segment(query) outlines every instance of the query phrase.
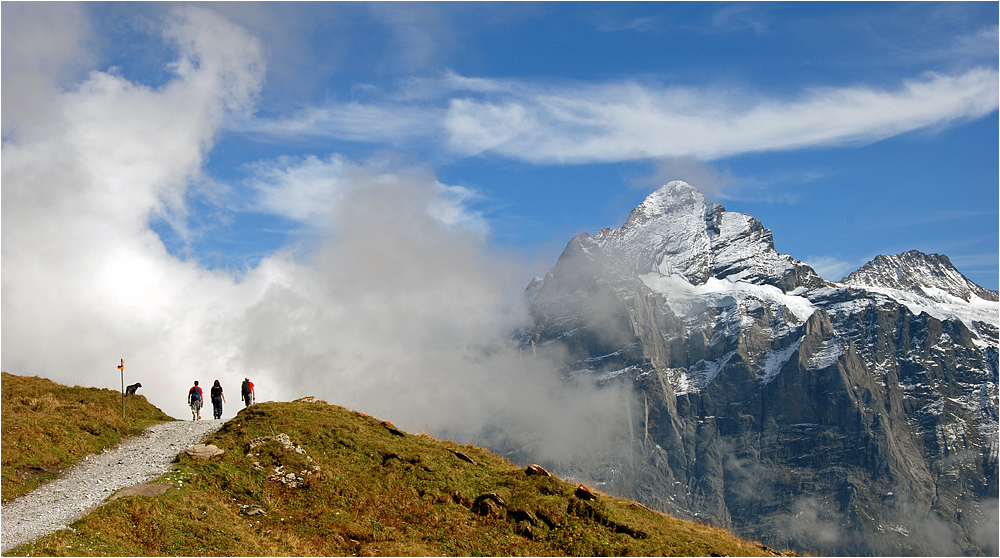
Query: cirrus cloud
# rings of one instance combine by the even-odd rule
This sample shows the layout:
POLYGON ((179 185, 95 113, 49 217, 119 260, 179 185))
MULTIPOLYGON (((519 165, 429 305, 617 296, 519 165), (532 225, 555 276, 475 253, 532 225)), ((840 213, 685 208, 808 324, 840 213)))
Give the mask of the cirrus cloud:
POLYGON ((364 105, 356 102, 309 109, 286 119, 247 121, 240 125, 244 131, 285 138, 326 136, 353 141, 401 144, 433 141, 452 156, 492 155, 538 164, 577 164, 677 157, 712 160, 745 153, 786 150, 846 144, 865 144, 916 130, 939 127, 984 116, 996 110, 1000 101, 997 70, 979 67, 957 75, 930 73, 905 81, 894 89, 878 89, 861 85, 810 89, 787 99, 764 98, 756 95, 677 86, 660 87, 632 82, 571 86, 550 86, 512 80, 471 79, 448 73, 435 86, 421 85, 419 98, 399 93, 364 105))

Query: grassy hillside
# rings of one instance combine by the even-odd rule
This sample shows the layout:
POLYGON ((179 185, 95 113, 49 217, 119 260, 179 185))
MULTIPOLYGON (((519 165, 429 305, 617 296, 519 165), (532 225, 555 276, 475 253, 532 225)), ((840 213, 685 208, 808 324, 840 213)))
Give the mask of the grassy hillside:
POLYGON ((14 550, 13 555, 465 555, 775 555, 761 545, 737 539, 725 531, 671 518, 631 502, 600 494, 589 500, 576 486, 553 477, 534 475, 482 449, 403 432, 380 420, 312 399, 293 402, 259 404, 243 410, 207 441, 226 451, 220 462, 198 461, 181 454, 175 470, 157 481, 175 486, 159 497, 131 496, 109 502, 64 530, 14 550))
POLYGON ((99 453, 103 448, 118 444, 122 438, 139 434, 148 426, 158 422, 174 420, 139 396, 126 396, 126 420, 122 419, 121 392, 103 389, 64 386, 43 378, 19 376, 3 372, 0 376, 2 415, 0 438, 2 442, 2 499, 6 501, 28 492, 91 453, 99 453))

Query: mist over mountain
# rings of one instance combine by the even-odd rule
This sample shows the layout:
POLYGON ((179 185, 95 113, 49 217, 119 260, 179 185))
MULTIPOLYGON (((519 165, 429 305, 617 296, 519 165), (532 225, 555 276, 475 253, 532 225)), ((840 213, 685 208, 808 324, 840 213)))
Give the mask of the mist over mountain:
POLYGON ((709 202, 693 187, 677 180, 660 188, 635 209, 622 227, 574 237, 549 273, 527 287, 534 327, 522 334, 524 350, 552 352, 555 347, 569 355, 562 376, 629 388, 626 424, 617 448, 575 469, 598 480, 605 489, 677 515, 722 525, 770 544, 809 552, 880 555, 997 554, 998 295, 966 279, 945 256, 913 252, 876 258, 839 283, 824 281, 809 266, 775 250, 771 232, 754 218, 709 202))

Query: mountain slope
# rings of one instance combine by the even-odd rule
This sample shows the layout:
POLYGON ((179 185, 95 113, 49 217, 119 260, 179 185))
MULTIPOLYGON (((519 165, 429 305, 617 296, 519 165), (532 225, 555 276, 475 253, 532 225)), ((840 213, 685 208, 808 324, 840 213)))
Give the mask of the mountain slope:
POLYGON ((4 501, 20 496, 86 456, 118 443, 124 438, 141 434, 145 428, 155 423, 174 420, 152 405, 142 395, 131 395, 125 398, 125 418, 122 418, 122 394, 113 390, 64 386, 43 378, 19 376, 3 372, 1 381, 3 418, 2 423, 2 495, 4 501))
POLYGON ((944 257, 910 253, 873 262, 841 284, 823 281, 807 266, 775 251, 771 233, 755 219, 706 202, 696 188, 674 181, 650 195, 621 228, 573 238, 549 273, 529 286, 535 329, 525 334, 524 343, 537 351, 559 348, 568 354, 567 376, 591 375, 599 382, 624 382, 634 388, 634 418, 619 458, 610 458, 591 473, 616 493, 684 517, 703 519, 804 551, 838 554, 888 554, 995 553, 997 508, 997 295, 965 280, 944 257))
POLYGON ((180 454, 176 470, 159 479, 157 496, 128 495, 106 503, 66 529, 13 550, 7 555, 212 555, 217 556, 288 555, 777 555, 762 545, 738 539, 726 531, 680 520, 598 492, 588 494, 575 485, 544 474, 532 474, 482 449, 403 432, 388 423, 310 398, 294 402, 257 404, 243 410, 207 441, 226 451, 219 462, 202 461, 180 454))

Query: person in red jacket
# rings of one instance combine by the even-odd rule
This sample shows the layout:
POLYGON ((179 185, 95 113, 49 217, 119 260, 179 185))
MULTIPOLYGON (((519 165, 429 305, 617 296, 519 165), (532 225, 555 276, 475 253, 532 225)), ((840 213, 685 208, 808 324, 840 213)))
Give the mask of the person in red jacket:
POLYGON ((188 400, 192 413, 192 420, 200 420, 200 411, 203 401, 203 390, 198 386, 199 382, 194 380, 194 386, 189 391, 188 400))

